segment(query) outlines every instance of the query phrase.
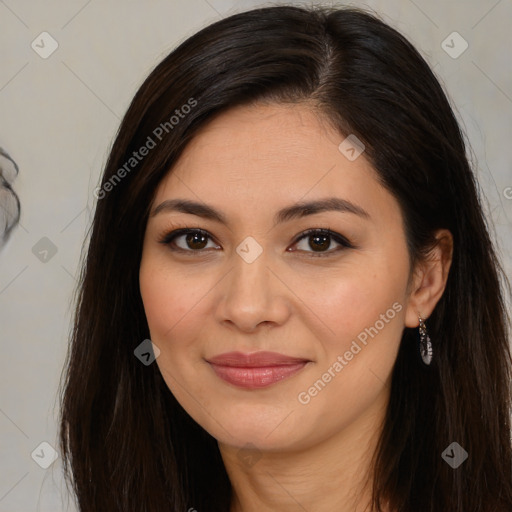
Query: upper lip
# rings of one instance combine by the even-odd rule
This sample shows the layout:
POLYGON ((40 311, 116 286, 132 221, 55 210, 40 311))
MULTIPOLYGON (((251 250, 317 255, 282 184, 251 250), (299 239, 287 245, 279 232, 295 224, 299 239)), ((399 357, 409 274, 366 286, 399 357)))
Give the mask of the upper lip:
POLYGON ((224 353, 208 359, 206 360, 210 363, 222 366, 239 367, 257 367, 280 366, 307 362, 308 360, 304 358, 287 356, 279 353, 262 351, 262 352, 249 353, 235 352, 224 353))

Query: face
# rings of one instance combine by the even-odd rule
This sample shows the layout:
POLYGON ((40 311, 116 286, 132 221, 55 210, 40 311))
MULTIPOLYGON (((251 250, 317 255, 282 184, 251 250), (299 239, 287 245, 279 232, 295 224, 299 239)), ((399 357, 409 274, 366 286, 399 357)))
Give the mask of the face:
POLYGON ((218 116, 195 137, 156 191, 145 234, 140 273, 140 288, 152 342, 161 350, 156 362, 171 392, 191 417, 221 443, 238 448, 251 443, 263 450, 299 450, 346 431, 382 409, 389 399, 389 381, 404 326, 410 271, 402 216, 396 199, 377 182, 377 175, 363 155, 351 150, 344 138, 306 106, 260 105, 238 107, 218 116), (330 200, 322 207, 304 208, 303 203, 330 200), (190 204, 176 207, 175 200, 198 203, 202 210, 190 204))

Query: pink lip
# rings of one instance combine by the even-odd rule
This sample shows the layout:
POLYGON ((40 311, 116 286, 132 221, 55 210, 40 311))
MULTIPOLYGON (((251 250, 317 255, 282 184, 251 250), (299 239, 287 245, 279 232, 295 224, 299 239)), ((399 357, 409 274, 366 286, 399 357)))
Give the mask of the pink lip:
POLYGON ((208 360, 218 377, 234 385, 248 389, 263 388, 290 377, 300 371, 309 361, 305 359, 286 356, 282 354, 271 352, 260 352, 249 354, 245 354, 238 352, 232 352, 219 355, 209 359, 208 360))

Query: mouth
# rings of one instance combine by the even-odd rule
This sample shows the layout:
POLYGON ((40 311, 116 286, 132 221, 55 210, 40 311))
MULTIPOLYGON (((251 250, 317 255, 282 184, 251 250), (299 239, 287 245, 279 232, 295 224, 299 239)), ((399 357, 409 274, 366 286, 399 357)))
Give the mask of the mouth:
POLYGON ((238 352, 231 352, 214 357, 207 360, 218 377, 227 382, 238 387, 249 389, 265 388, 271 385, 289 378, 295 375, 303 369, 309 361, 308 359, 287 356, 272 352, 259 352, 251 354, 245 354, 238 352))

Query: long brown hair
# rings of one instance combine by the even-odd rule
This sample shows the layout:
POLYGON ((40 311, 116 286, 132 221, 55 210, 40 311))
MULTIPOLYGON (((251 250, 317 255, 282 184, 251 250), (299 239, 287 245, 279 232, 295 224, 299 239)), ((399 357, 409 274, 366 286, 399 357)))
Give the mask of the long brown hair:
POLYGON ((196 132, 217 114, 237 105, 261 101, 308 103, 336 126, 341 134, 354 134, 366 145, 366 154, 384 185, 399 202, 404 218, 409 252, 413 262, 421 259, 432 243, 434 230, 446 227, 454 236, 454 254, 446 289, 428 322, 435 353, 434 363, 426 369, 417 364, 415 330, 405 328, 393 374, 390 404, 375 459, 373 501, 374 511, 389 503, 393 512, 490 512, 512 510, 511 363, 501 269, 490 238, 475 178, 467 158, 464 139, 445 94, 426 62, 405 38, 374 15, 354 8, 305 8, 283 6, 252 10, 234 15, 206 27, 182 43, 155 68, 137 92, 121 124, 104 171, 88 247, 79 282, 76 313, 62 390, 60 443, 66 471, 81 512, 116 511, 228 511, 232 490, 215 440, 190 418, 168 389, 156 364, 145 366, 134 356, 134 349, 150 336, 139 291, 138 273, 148 210, 156 189, 196 132), (462 465, 454 470, 440 455, 455 441, 470 454, 462 465), (132 162, 133 152, 147 144, 150 137, 155 144, 145 157, 132 162))

